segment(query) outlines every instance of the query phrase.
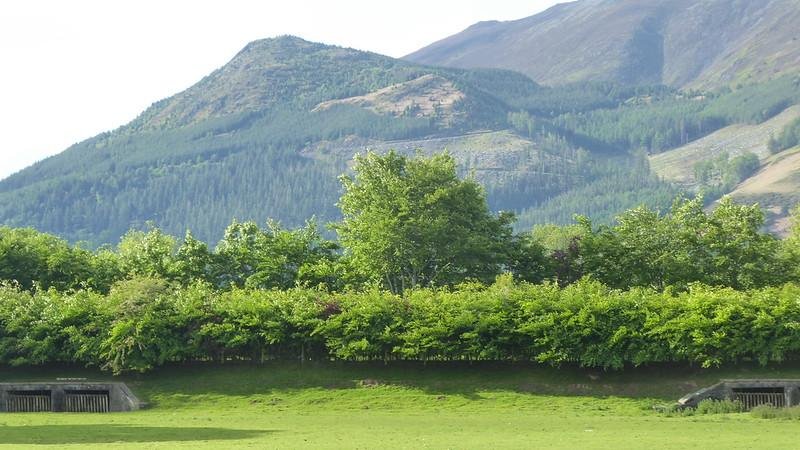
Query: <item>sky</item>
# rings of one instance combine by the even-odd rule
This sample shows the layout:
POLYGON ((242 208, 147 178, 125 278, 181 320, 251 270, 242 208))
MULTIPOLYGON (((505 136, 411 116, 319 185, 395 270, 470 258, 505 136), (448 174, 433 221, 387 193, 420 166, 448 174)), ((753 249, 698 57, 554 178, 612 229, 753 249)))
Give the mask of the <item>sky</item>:
POLYGON ((244 0, 209 1, 161 0, 11 0, 0 4, 0 179, 77 142, 125 124, 156 101, 182 91, 228 61, 251 40, 290 34, 314 41, 360 49, 400 57, 482 20, 510 20, 530 16, 564 0, 405 0, 394 2, 355 0, 270 1, 244 0))

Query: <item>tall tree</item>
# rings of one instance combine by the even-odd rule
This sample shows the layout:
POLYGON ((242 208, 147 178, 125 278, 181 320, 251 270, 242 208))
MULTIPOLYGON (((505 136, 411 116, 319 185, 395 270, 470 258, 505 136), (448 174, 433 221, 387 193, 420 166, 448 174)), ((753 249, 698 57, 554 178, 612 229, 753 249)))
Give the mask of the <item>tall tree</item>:
POLYGON ((83 286, 93 276, 93 253, 78 246, 72 247, 64 240, 53 235, 42 233, 30 228, 11 228, 3 226, 0 229, 0 280, 13 280, 25 289, 32 289, 35 284, 44 289, 54 287, 60 290, 73 289, 83 286))
POLYGON ((764 222, 763 213, 757 205, 737 205, 728 197, 723 198, 712 212, 708 213, 703 209, 703 199, 698 197, 691 200, 677 199, 668 215, 660 215, 657 211, 644 207, 629 210, 619 216, 615 226, 602 226, 594 230, 585 218, 586 229, 581 244, 581 260, 585 272, 609 286, 623 289, 640 286, 662 290, 669 286, 684 290, 692 281, 744 290, 782 283, 789 276, 780 255, 780 242, 771 235, 759 232, 764 222))
POLYGON ((171 279, 175 271, 175 261, 174 256, 177 245, 174 237, 164 233, 158 228, 151 224, 149 231, 131 230, 125 234, 118 245, 117 249, 122 270, 129 275, 156 277, 171 279))
POLYGON ((381 282, 392 291, 399 292, 409 288, 437 284, 453 284, 471 278, 488 281, 499 273, 511 242, 513 215, 508 213, 492 215, 487 206, 484 191, 473 179, 458 179, 454 159, 447 153, 427 157, 417 156, 409 159, 392 151, 382 156, 372 152, 356 157, 355 176, 341 176, 344 192, 339 203, 344 219, 334 226, 352 263, 362 274, 381 282))
POLYGON ((310 220, 305 227, 294 229, 285 229, 274 221, 268 221, 266 229, 262 229, 254 222, 234 222, 225 230, 225 236, 217 248, 217 272, 218 284, 263 289, 287 289, 299 284, 316 286, 322 284, 330 285, 332 281, 324 268, 333 264, 336 258, 336 243, 325 240, 319 233, 314 222, 310 220))

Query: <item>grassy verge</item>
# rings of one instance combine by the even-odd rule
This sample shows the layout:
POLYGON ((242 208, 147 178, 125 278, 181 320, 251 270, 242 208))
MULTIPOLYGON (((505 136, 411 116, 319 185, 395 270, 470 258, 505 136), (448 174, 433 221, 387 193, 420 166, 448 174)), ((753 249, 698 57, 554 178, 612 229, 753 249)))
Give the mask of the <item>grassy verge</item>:
MULTIPOLYGON (((612 373, 565 368, 555 369, 531 365, 401 364, 310 364, 277 363, 260 366, 189 366, 164 368, 149 374, 120 377, 151 407, 140 412, 109 414, 0 414, 0 448, 46 447, 61 448, 394 448, 636 448, 651 446, 658 448, 773 448, 794 446, 795 421, 768 421, 749 414, 725 414, 666 417, 651 410, 654 404, 670 402, 684 394, 723 378, 748 377, 800 377, 800 366, 726 368, 714 370, 655 367, 612 373)), ((51 380, 57 377, 110 378, 92 370, 62 367, 42 369, 1 369, 0 380, 51 380)))

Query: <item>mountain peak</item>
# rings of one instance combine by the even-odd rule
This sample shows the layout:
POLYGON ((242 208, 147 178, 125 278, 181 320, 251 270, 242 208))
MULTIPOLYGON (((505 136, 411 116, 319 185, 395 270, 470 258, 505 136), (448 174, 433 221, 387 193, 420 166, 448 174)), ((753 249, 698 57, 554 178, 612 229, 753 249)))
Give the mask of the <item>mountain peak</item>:
MULTIPOLYGON (((325 99, 318 99, 317 93, 324 81, 318 76, 320 71, 343 74, 367 66, 402 65, 406 63, 375 54, 352 49, 312 42, 295 36, 285 35, 250 42, 227 63, 185 91, 155 104, 138 118, 133 125, 141 129, 163 129, 186 125, 218 117, 268 110, 276 106, 305 101, 307 105, 313 105, 325 99)), ((341 76, 336 79, 344 88, 353 81, 341 76)))
POLYGON ((305 51, 317 48, 328 48, 333 47, 324 44, 312 42, 293 35, 282 35, 274 37, 255 40, 250 42, 232 59, 235 59, 241 56, 251 54, 260 54, 264 52, 272 52, 281 50, 286 51, 305 51))

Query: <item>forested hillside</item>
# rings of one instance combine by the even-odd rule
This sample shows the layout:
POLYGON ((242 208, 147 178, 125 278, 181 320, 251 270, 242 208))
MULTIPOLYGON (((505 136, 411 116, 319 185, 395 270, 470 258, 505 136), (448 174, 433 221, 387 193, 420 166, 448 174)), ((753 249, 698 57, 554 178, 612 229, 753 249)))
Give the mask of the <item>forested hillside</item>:
MULTIPOLYGON (((305 41, 291 36, 251 42, 227 64, 187 90, 156 103, 129 124, 89 139, 0 182, 0 224, 31 227, 95 246, 116 241, 128 230, 153 222, 171 234, 181 235, 189 228, 201 241, 216 242, 231 219, 264 221, 271 217, 292 228, 312 219, 323 225, 337 218, 338 176, 349 170, 354 154, 394 149, 402 154, 450 152, 458 162, 460 174, 473 176, 486 190, 491 210, 515 210, 520 230, 537 223, 569 223, 575 213, 588 215, 600 222, 610 222, 618 212, 644 203, 663 211, 686 186, 674 186, 651 173, 647 156, 678 147, 731 124, 761 123, 800 101, 800 77, 786 76, 767 82, 709 91, 682 91, 663 86, 636 86, 605 82, 582 82, 553 87, 539 85, 519 73, 494 69, 464 70, 421 66, 380 55, 305 41)), ((793 139, 791 130, 773 137, 775 147, 793 139)), ((726 190, 707 191, 709 202, 726 190)))
MULTIPOLYGON (((3 223, 34 226, 79 240, 83 239, 97 243, 114 241, 130 228, 152 219, 176 234, 189 227, 205 239, 215 238, 232 218, 263 220, 271 216, 294 226, 313 216, 331 220, 337 192, 337 176, 344 170, 347 159, 309 156, 300 151, 311 143, 348 136, 387 140, 442 134, 457 134, 466 130, 500 128, 508 108, 485 88, 493 84, 494 71, 471 75, 479 81, 471 84, 464 71, 442 71, 442 77, 459 98, 446 109, 415 109, 415 95, 424 96, 425 92, 407 91, 405 100, 412 102, 407 109, 384 114, 349 103, 317 108, 323 101, 354 96, 413 80, 437 72, 383 56, 307 42, 297 38, 285 37, 251 43, 228 64, 186 91, 155 104, 130 124, 80 143, 0 183, 0 216, 3 223)), ((502 73, 509 85, 521 84, 517 90, 534 90, 538 87, 523 76, 502 73)))

